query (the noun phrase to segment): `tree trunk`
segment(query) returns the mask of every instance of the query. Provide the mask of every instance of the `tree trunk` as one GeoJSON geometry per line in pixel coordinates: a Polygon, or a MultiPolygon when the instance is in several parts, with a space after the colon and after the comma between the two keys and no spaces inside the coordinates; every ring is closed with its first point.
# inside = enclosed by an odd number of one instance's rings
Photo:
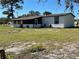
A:
{"type": "Polygon", "coordinates": [[[10,15],[13,19],[14,17],[14,15],[13,10],[14,12],[13,7],[13,3],[11,3],[10,11],[10,15]]]}

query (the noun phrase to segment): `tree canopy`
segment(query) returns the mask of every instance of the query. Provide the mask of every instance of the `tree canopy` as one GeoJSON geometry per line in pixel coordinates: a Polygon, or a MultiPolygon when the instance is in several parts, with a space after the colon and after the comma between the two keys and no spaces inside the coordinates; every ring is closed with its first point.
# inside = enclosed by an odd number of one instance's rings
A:
{"type": "Polygon", "coordinates": [[[32,10],[27,13],[29,14],[24,14],[20,16],[17,17],[19,18],[31,16],[41,16],[41,13],[38,11],[36,11],[32,10]]]}
{"type": "Polygon", "coordinates": [[[33,10],[29,11],[30,12],[26,15],[29,16],[40,16],[42,14],[38,11],[34,11],[33,10]]]}
{"type": "Polygon", "coordinates": [[[23,3],[23,0],[0,0],[0,4],[3,9],[7,9],[5,11],[3,11],[3,14],[6,14],[9,19],[11,17],[11,18],[14,18],[14,11],[15,11],[15,9],[21,9],[22,8],[22,5],[21,4],[23,3]],[[14,9],[14,8],[16,8],[14,9]]]}
{"type": "Polygon", "coordinates": [[[52,13],[53,12],[46,11],[42,13],[44,14],[42,15],[51,15],[52,13]]]}
{"type": "MultiPolygon", "coordinates": [[[[6,10],[2,12],[4,13],[3,14],[7,15],[8,18],[14,18],[14,15],[15,9],[22,9],[22,6],[23,0],[0,0],[0,6],[4,9],[6,10]]],[[[65,10],[69,8],[71,11],[71,12],[75,12],[73,11],[74,7],[74,3],[79,4],[79,0],[63,0],[65,1],[65,5],[66,9],[65,10]]],[[[62,0],[57,0],[59,5],[62,5],[62,2],[61,4],[62,0]]],[[[43,1],[41,2],[47,2],[49,0],[38,0],[39,2],[43,1]]],[[[39,15],[41,14],[37,11],[38,12],[34,12],[33,15],[34,13],[38,15],[39,15]]],[[[57,3],[57,2],[56,1],[56,3],[57,3]]],[[[32,10],[32,12],[33,12],[33,11],[32,10]]],[[[32,15],[32,14],[31,13],[31,15],[32,15]]]]}
{"type": "MultiPolygon", "coordinates": [[[[74,3],[79,4],[79,0],[65,0],[65,5],[66,9],[70,8],[71,12],[73,12],[74,4],[74,3]]],[[[58,0],[58,4],[62,5],[61,4],[61,0],[58,0]]]]}
{"type": "MultiPolygon", "coordinates": [[[[79,4],[79,0],[64,0],[65,2],[65,7],[66,9],[65,10],[69,8],[71,11],[71,12],[75,12],[73,11],[74,7],[74,3],[79,4]]],[[[62,0],[57,0],[59,5],[63,5],[61,4],[62,0]]],[[[46,1],[47,2],[49,0],[38,0],[39,2],[46,1]]],[[[57,2],[56,1],[56,3],[57,3],[57,2]]]]}

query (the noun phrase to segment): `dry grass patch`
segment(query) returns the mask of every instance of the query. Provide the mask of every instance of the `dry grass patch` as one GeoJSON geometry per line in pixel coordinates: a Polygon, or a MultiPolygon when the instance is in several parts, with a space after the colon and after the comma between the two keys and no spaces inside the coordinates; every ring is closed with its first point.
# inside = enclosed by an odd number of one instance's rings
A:
{"type": "Polygon", "coordinates": [[[61,29],[47,28],[41,28],[37,29],[33,28],[27,28],[29,29],[25,28],[13,28],[5,26],[0,26],[0,42],[1,46],[6,46],[12,43],[12,42],[16,42],[20,41],[21,42],[25,42],[29,41],[32,42],[30,41],[41,42],[45,42],[50,41],[55,42],[53,41],[60,42],[78,42],[79,40],[79,28],[69,28],[61,29]]]}

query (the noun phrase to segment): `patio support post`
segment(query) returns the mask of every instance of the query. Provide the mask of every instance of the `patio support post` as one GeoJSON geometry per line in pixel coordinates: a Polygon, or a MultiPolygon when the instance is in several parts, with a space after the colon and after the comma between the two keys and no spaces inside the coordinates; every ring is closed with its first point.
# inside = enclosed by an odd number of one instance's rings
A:
{"type": "Polygon", "coordinates": [[[23,24],[23,20],[21,20],[21,24],[23,24]]]}

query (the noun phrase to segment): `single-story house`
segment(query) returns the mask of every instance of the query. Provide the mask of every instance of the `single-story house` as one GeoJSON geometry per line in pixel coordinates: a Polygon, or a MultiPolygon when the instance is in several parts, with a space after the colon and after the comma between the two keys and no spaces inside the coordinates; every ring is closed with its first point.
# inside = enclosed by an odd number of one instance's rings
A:
{"type": "Polygon", "coordinates": [[[25,28],[28,27],[26,28],[30,27],[28,28],[39,27],[54,27],[61,28],[70,27],[74,27],[74,18],[75,16],[71,13],[65,13],[63,14],[56,14],[43,16],[32,16],[20,18],[14,19],[12,21],[12,26],[15,27],[23,27],[25,28]]]}

